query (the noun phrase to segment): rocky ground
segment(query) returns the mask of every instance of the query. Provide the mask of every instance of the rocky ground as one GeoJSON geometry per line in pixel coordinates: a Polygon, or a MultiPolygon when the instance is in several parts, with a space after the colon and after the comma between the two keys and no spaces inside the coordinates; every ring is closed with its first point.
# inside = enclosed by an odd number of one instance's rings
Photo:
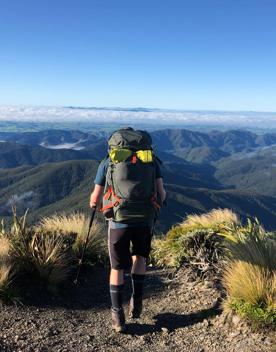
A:
{"type": "MultiPolygon", "coordinates": [[[[203,282],[196,278],[188,268],[183,268],[176,273],[165,270],[152,269],[148,273],[145,290],[144,313],[142,318],[136,321],[127,321],[127,331],[123,334],[116,334],[111,330],[110,321],[109,298],[107,280],[108,274],[106,270],[99,268],[88,271],[77,287],[72,286],[56,298],[52,299],[36,295],[29,299],[28,304],[16,307],[12,306],[1,306],[0,325],[0,352],[12,351],[41,352],[52,351],[56,352],[115,351],[154,351],[221,352],[269,352],[276,351],[276,347],[272,332],[258,332],[254,331],[236,316],[222,314],[220,307],[220,293],[213,280],[203,282]]],[[[130,292],[129,278],[126,276],[126,307],[130,292]]]]}

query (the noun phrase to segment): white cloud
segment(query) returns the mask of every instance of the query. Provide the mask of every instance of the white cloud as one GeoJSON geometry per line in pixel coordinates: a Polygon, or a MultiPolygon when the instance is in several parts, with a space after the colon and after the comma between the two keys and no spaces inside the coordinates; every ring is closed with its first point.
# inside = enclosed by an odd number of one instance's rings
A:
{"type": "Polygon", "coordinates": [[[89,122],[106,123],[110,122],[127,123],[137,123],[180,124],[184,125],[193,124],[199,124],[243,126],[276,127],[276,113],[248,112],[227,112],[193,111],[160,110],[158,109],[145,109],[91,108],[50,107],[16,106],[0,106],[0,120],[15,121],[54,122],[89,122]]]}

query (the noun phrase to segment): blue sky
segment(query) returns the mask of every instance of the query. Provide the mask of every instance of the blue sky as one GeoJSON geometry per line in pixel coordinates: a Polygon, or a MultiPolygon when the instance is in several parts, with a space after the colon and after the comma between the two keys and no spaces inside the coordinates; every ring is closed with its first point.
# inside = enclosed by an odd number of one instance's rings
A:
{"type": "Polygon", "coordinates": [[[276,0],[73,0],[0,0],[0,104],[102,106],[118,106],[127,107],[142,106],[159,108],[276,111],[276,0]]]}

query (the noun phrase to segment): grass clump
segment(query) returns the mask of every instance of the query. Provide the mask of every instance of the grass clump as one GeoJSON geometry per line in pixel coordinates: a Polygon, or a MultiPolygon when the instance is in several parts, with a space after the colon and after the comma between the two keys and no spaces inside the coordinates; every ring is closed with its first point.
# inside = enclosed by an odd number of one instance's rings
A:
{"type": "Polygon", "coordinates": [[[4,237],[4,235],[0,233],[0,299],[6,303],[16,302],[16,296],[13,287],[13,266],[11,258],[11,244],[8,238],[4,237]]]}
{"type": "MultiPolygon", "coordinates": [[[[40,223],[36,229],[46,231],[52,232],[57,231],[63,231],[65,235],[70,233],[76,235],[73,245],[73,250],[74,254],[78,259],[80,256],[87,236],[87,232],[89,224],[89,219],[86,215],[82,213],[77,212],[67,215],[69,214],[53,215],[53,216],[44,218],[40,223]]],[[[108,256],[107,249],[106,237],[104,233],[104,227],[101,223],[94,221],[91,229],[85,257],[86,262],[92,264],[105,262],[108,256]]]]}
{"type": "Polygon", "coordinates": [[[266,232],[257,220],[253,222],[248,220],[247,226],[236,226],[231,229],[227,227],[222,231],[222,235],[228,240],[228,255],[229,259],[225,267],[223,277],[223,283],[227,293],[227,298],[225,302],[225,309],[233,309],[236,313],[248,318],[256,323],[265,324],[275,324],[276,318],[276,236],[266,232]]]}
{"type": "Polygon", "coordinates": [[[7,303],[11,303],[16,301],[16,299],[14,291],[12,287],[12,266],[10,265],[0,264],[0,298],[3,302],[7,303]]]}
{"type": "Polygon", "coordinates": [[[231,210],[226,208],[224,209],[217,208],[219,209],[214,209],[211,211],[205,214],[198,215],[194,214],[192,215],[188,215],[184,222],[180,226],[186,227],[207,228],[213,228],[222,224],[239,224],[239,219],[237,215],[231,210]]]}
{"type": "Polygon", "coordinates": [[[164,239],[158,239],[153,242],[153,251],[152,255],[154,263],[161,266],[178,267],[182,265],[182,263],[187,262],[198,270],[201,275],[217,268],[220,263],[223,251],[223,238],[218,235],[222,226],[226,225],[231,226],[239,222],[237,215],[228,209],[214,209],[209,213],[201,215],[188,215],[186,220],[179,224],[171,228],[164,239]]]}
{"type": "MultiPolygon", "coordinates": [[[[21,217],[17,216],[15,207],[13,210],[13,223],[9,230],[4,229],[4,225],[1,221],[0,236],[0,298],[5,301],[5,296],[10,295],[11,282],[27,291],[32,292],[37,288],[41,288],[46,289],[52,292],[56,292],[60,285],[64,283],[76,272],[77,266],[87,233],[89,220],[84,214],[76,213],[69,215],[54,216],[48,218],[42,219],[41,223],[33,227],[28,227],[26,222],[27,212],[21,217]]],[[[85,258],[89,263],[95,264],[102,260],[106,256],[105,241],[103,238],[103,229],[96,221],[92,229],[85,258]]]]}

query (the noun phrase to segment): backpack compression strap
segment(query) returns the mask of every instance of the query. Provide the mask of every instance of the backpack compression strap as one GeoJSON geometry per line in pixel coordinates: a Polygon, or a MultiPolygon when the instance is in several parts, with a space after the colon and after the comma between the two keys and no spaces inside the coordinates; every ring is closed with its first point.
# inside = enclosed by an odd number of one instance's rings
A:
{"type": "Polygon", "coordinates": [[[101,212],[103,212],[116,206],[121,202],[121,198],[118,197],[114,192],[111,186],[109,186],[109,187],[103,198],[106,200],[111,200],[111,202],[107,204],[100,209],[101,212]]]}

